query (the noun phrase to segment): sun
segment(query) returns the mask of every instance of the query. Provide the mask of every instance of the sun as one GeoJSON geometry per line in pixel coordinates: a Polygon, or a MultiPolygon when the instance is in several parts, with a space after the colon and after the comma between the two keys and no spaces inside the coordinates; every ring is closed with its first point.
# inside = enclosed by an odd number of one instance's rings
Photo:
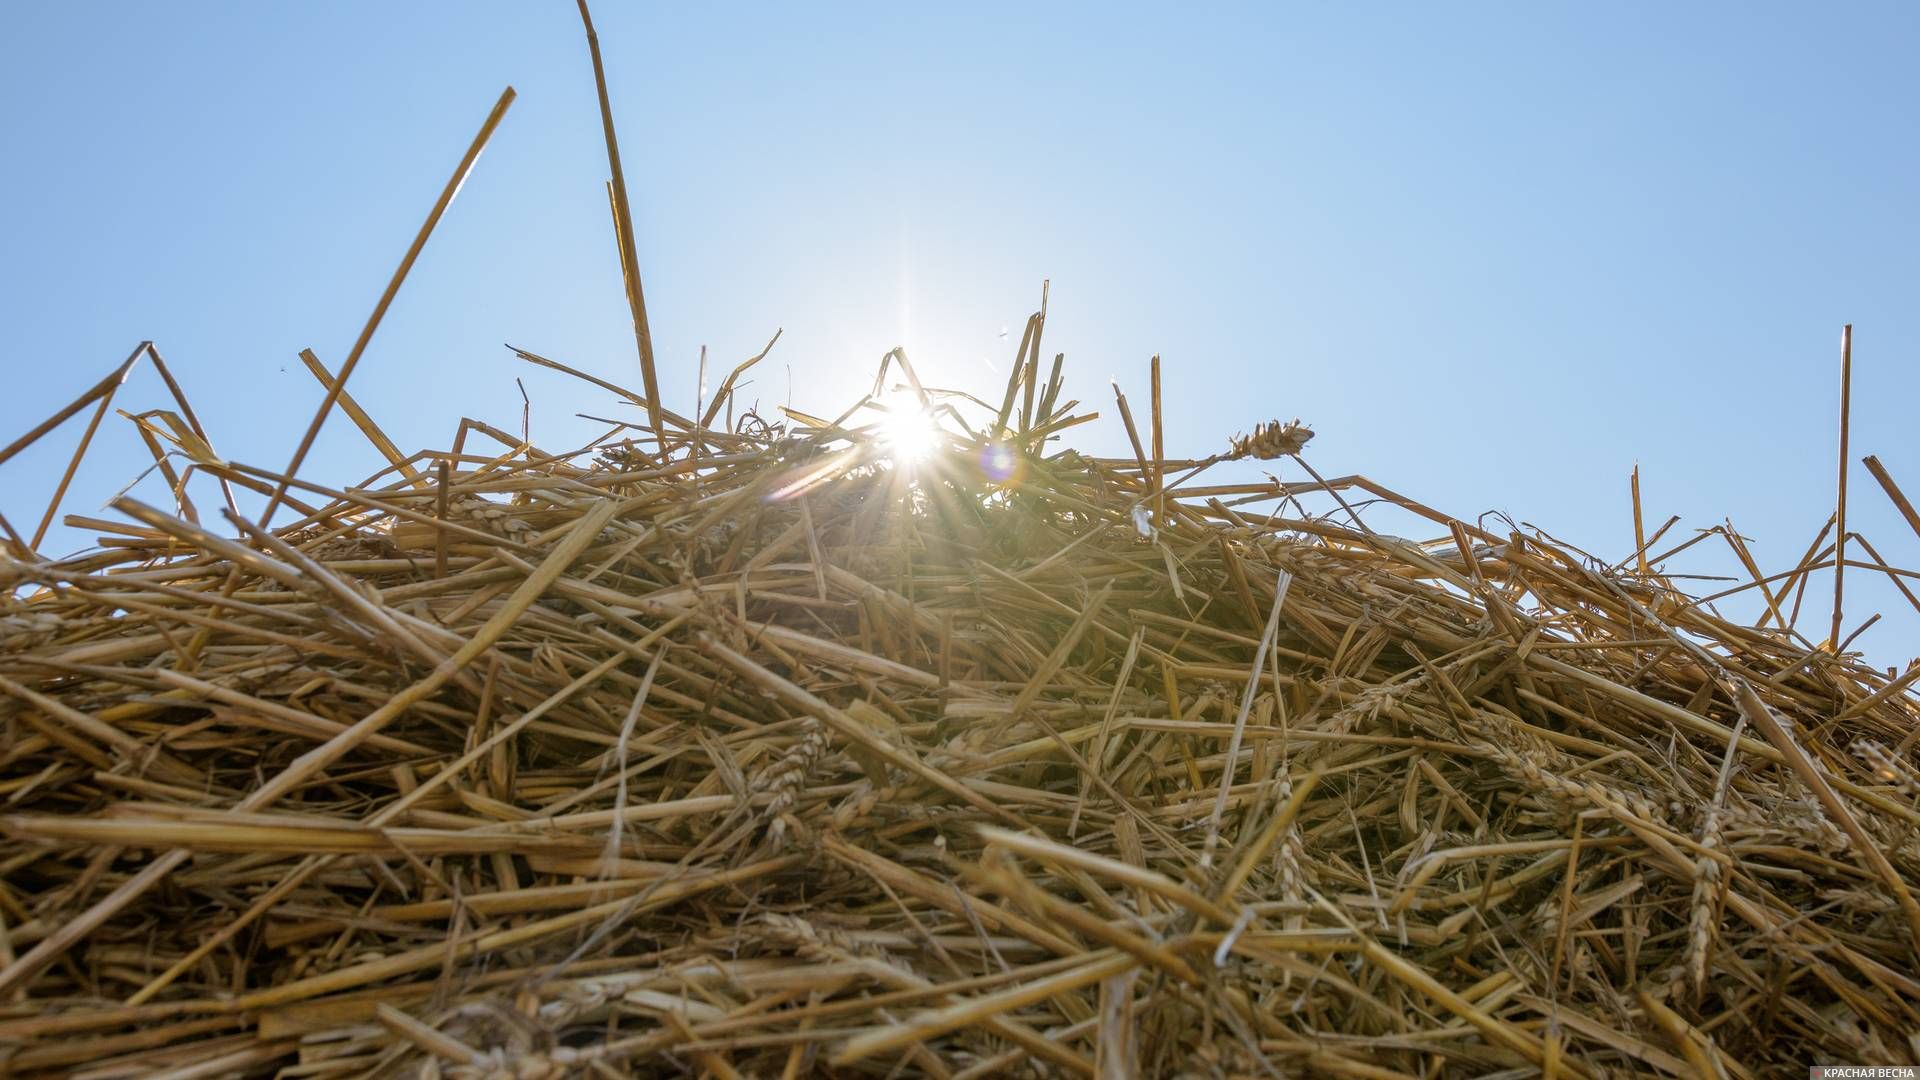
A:
{"type": "Polygon", "coordinates": [[[879,442],[897,467],[907,467],[921,462],[928,458],[939,445],[940,435],[936,420],[912,394],[893,394],[878,406],[884,410],[879,426],[879,442]]]}

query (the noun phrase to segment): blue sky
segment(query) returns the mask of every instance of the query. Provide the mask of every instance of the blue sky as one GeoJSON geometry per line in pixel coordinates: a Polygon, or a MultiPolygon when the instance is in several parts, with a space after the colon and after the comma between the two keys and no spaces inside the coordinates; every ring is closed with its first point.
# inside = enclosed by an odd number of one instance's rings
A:
{"type": "MultiPolygon", "coordinates": [[[[1070,391],[1108,415],[1081,442],[1117,451],[1108,376],[1145,401],[1147,357],[1164,356],[1170,450],[1205,455],[1259,420],[1300,416],[1320,432],[1309,457],[1324,474],[1359,472],[1465,517],[1499,509],[1614,559],[1633,547],[1626,476],[1639,460],[1650,525],[1680,512],[1683,530],[1734,519],[1769,572],[1792,566],[1832,507],[1839,327],[1856,324],[1853,457],[1875,452],[1920,497],[1920,444],[1906,419],[1920,390],[1920,285],[1918,8],[1908,4],[1256,5],[1180,12],[1167,5],[612,5],[598,10],[668,403],[690,409],[701,344],[720,372],[786,332],[746,395],[833,412],[867,386],[883,351],[904,344],[929,381],[981,391],[998,386],[1043,278],[1053,281],[1046,351],[1065,350],[1070,391]]],[[[610,413],[604,394],[513,361],[504,341],[639,386],[602,185],[607,172],[585,47],[570,3],[13,5],[0,44],[1,436],[24,431],[151,337],[168,357],[225,456],[280,468],[322,394],[296,357],[307,346],[337,368],[439,187],[504,84],[521,96],[412,274],[351,387],[403,449],[446,445],[462,414],[516,427],[525,378],[537,441],[556,449],[591,436],[573,412],[610,413]]],[[[0,469],[0,512],[30,529],[79,430],[77,422],[0,469]]],[[[1898,595],[1858,574],[1848,622],[1888,612],[1860,642],[1882,664],[1920,653],[1920,622],[1898,595]]],[[[133,476],[145,453],[115,417],[64,508],[86,514],[133,476]]],[[[1920,565],[1920,544],[1856,464],[1850,522],[1895,563],[1920,565]]],[[[304,472],[333,483],[359,479],[378,459],[344,418],[335,418],[304,472]]],[[[122,392],[130,410],[164,404],[158,380],[142,372],[122,392]]],[[[55,532],[50,551],[84,547],[90,535],[55,532]]],[[[1808,609],[1824,617],[1827,585],[1816,583],[1808,609]]]]}

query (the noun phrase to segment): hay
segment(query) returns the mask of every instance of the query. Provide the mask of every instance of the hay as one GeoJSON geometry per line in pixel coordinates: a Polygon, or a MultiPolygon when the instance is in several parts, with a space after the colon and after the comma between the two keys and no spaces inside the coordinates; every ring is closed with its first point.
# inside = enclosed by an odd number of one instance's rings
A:
{"type": "MultiPolygon", "coordinates": [[[[942,1075],[1316,1072],[1360,1076],[1521,1070],[1759,1074],[1816,1060],[1907,1061],[1913,1056],[1916,844],[1911,702],[1884,675],[1777,630],[1728,624],[1659,578],[1605,568],[1542,535],[1484,533],[1360,479],[1155,489],[1153,478],[1192,463],[1091,458],[1046,441],[1083,418],[1052,384],[1029,413],[924,389],[896,350],[873,397],[843,417],[711,425],[663,411],[664,433],[633,421],[582,453],[550,454],[483,424],[346,491],[290,479],[316,505],[273,532],[228,514],[235,538],[126,498],[103,552],[58,562],[9,553],[4,671],[5,1052],[22,1075],[94,1063],[102,1076],[161,1066],[336,1076],[434,1061],[445,1075],[679,1068],[723,1075],[840,1069],[942,1075]],[[1447,530],[1426,544],[1296,509],[1303,494],[1359,491],[1447,530]],[[941,422],[924,458],[899,458],[901,414],[941,422]],[[471,430],[502,442],[499,454],[467,446],[471,430]]],[[[287,478],[207,457],[192,468],[258,490],[287,478]]],[[[1006,395],[1037,372],[1037,332],[1006,395]]]]}
{"type": "MultiPolygon", "coordinates": [[[[1149,452],[1121,395],[1132,457],[1091,458],[1054,441],[1092,415],[1066,399],[1059,360],[1043,381],[1037,313],[999,406],[924,387],[898,349],[884,360],[874,393],[840,417],[734,415],[738,368],[694,418],[594,378],[636,413],[586,449],[552,454],[482,422],[463,421],[449,448],[404,457],[314,357],[308,367],[392,465],[344,490],[220,459],[171,379],[180,411],[136,416],[179,503],[169,512],[121,498],[97,553],[50,561],[16,533],[6,546],[0,628],[0,1067],[15,1075],[705,1075],[1761,1076],[1820,1062],[1914,1062],[1920,1019],[1913,682],[1797,638],[1778,606],[1831,558],[1819,545],[1782,581],[1752,571],[1767,617],[1737,626],[1660,575],[1659,533],[1620,566],[1604,566],[1543,534],[1469,526],[1360,477],[1198,485],[1212,463],[1245,457],[1298,463],[1310,431],[1276,421],[1203,461],[1166,460],[1156,366],[1149,452]],[[191,472],[283,502],[299,519],[268,531],[229,511],[215,528],[184,495],[191,472]],[[1363,523],[1361,511],[1427,523],[1438,539],[1406,541],[1363,523]]],[[[148,347],[1,459],[118,387],[148,347]]]]}

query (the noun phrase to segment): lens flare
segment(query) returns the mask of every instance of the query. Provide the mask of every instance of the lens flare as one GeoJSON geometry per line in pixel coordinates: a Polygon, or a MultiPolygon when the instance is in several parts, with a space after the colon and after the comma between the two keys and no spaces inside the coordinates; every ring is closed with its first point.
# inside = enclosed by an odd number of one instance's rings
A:
{"type": "Polygon", "coordinates": [[[1012,484],[1018,479],[1021,469],[1021,459],[1010,445],[996,442],[989,444],[981,450],[979,465],[983,473],[992,483],[1003,486],[1012,484]]]}

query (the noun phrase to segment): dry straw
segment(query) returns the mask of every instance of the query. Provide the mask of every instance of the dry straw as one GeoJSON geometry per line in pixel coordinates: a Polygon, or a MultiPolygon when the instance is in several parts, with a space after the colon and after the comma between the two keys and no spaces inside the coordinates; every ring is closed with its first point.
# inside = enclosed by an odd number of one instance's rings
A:
{"type": "MultiPolygon", "coordinates": [[[[1735,624],[1661,574],[1664,527],[1613,568],[1537,534],[1477,529],[1360,477],[1195,485],[1217,461],[1300,459],[1309,431],[1275,423],[1201,461],[1166,460],[1158,394],[1145,442],[1120,396],[1131,456],[1088,457],[1054,440],[1091,416],[1066,399],[1058,358],[1042,380],[1043,311],[1031,318],[1000,408],[923,386],[896,349],[871,399],[834,418],[736,408],[736,368],[698,418],[530,352],[526,360],[585,378],[630,411],[589,447],[557,454],[470,419],[447,447],[404,456],[317,359],[315,377],[390,463],[379,476],[338,488],[221,459],[172,380],[173,422],[138,416],[176,503],[167,511],[120,499],[125,519],[66,518],[103,534],[97,552],[54,560],[10,527],[0,563],[0,1069],[12,1075],[550,1076],[617,1075],[1763,1076],[1821,1061],[1907,1063],[1920,1051],[1913,679],[1800,638],[1787,614],[1831,547],[1769,580],[1726,528],[1764,603],[1759,625],[1735,624]],[[296,519],[271,530],[187,501],[194,473],[287,506],[296,519]],[[1423,524],[1433,540],[1405,540],[1362,522],[1360,511],[1423,524]]],[[[92,391],[2,452],[2,460],[90,406],[102,413],[144,347],[92,391]]],[[[615,190],[639,346],[652,366],[623,192],[615,190]]]]}

